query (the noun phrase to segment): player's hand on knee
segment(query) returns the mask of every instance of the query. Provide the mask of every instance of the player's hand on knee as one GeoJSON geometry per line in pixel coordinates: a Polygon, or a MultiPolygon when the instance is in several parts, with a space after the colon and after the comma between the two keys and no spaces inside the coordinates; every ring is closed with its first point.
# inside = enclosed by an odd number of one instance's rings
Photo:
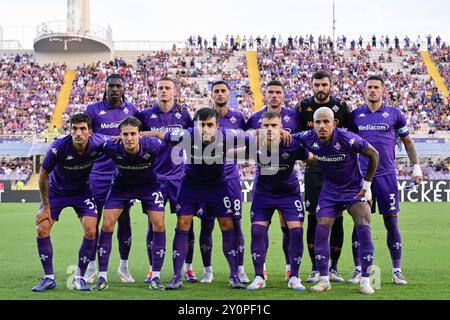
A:
{"type": "Polygon", "coordinates": [[[51,217],[50,208],[44,208],[44,207],[40,209],[36,215],[36,221],[35,219],[36,225],[38,225],[47,220],[48,220],[50,224],[53,224],[53,221],[51,217]]]}

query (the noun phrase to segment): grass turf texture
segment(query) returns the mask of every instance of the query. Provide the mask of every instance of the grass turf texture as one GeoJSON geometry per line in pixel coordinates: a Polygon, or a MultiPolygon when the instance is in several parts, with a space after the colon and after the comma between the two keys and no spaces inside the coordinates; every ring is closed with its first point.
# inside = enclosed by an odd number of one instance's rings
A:
{"type": "MultiPolygon", "coordinates": [[[[116,273],[119,260],[117,239],[113,237],[113,248],[109,266],[109,289],[101,292],[79,292],[67,289],[66,280],[74,274],[74,267],[67,273],[69,266],[76,264],[79,247],[81,243],[81,227],[72,208],[64,210],[59,221],[54,226],[51,234],[54,251],[54,266],[57,288],[43,293],[33,293],[30,288],[37,284],[43,273],[37,253],[35,236],[34,216],[38,208],[37,202],[23,204],[0,204],[0,223],[2,232],[0,234],[0,259],[3,277],[0,283],[0,299],[160,299],[214,299],[239,300],[254,299],[258,300],[271,299],[278,300],[297,299],[301,300],[312,299],[448,299],[450,295],[450,288],[448,284],[449,241],[450,217],[447,203],[402,203],[399,222],[403,240],[403,271],[409,283],[406,287],[391,284],[391,264],[382,217],[377,214],[372,217],[372,232],[375,248],[375,264],[381,268],[381,288],[372,296],[364,296],[358,293],[358,287],[347,283],[339,284],[332,283],[332,291],[321,293],[302,292],[288,289],[284,280],[285,262],[281,247],[282,238],[277,215],[273,216],[273,223],[270,229],[270,244],[267,258],[268,280],[266,289],[255,291],[229,289],[228,284],[228,266],[222,252],[221,234],[217,222],[214,230],[213,265],[215,279],[213,284],[190,284],[184,281],[185,288],[177,291],[151,291],[144,282],[147,273],[148,265],[145,243],[147,217],[140,212],[140,205],[135,205],[132,210],[133,243],[129,260],[129,268],[137,283],[122,285],[116,273]]],[[[345,241],[339,265],[339,271],[346,280],[350,277],[353,267],[351,248],[352,220],[346,212],[344,219],[345,241]]],[[[162,278],[164,285],[170,280],[172,273],[171,251],[176,219],[174,215],[166,215],[167,239],[167,254],[162,272],[162,278]]],[[[243,226],[245,235],[245,269],[251,281],[254,276],[250,253],[250,228],[249,213],[250,203],[244,206],[243,226]]],[[[200,280],[203,269],[198,244],[199,220],[195,218],[196,245],[194,256],[194,268],[200,280]]],[[[311,269],[311,265],[306,245],[305,246],[300,275],[308,289],[312,286],[305,281],[311,269]]]]}

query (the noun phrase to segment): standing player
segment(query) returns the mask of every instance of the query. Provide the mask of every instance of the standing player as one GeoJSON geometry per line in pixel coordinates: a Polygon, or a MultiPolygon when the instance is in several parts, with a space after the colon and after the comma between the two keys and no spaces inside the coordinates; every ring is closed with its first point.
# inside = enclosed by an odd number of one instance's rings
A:
{"type": "Polygon", "coordinates": [[[164,133],[153,131],[153,135],[168,142],[177,143],[187,152],[187,163],[185,167],[185,173],[177,197],[179,209],[177,213],[177,225],[173,242],[173,260],[174,276],[166,288],[170,290],[174,290],[183,287],[181,276],[182,265],[186,255],[188,240],[188,234],[194,214],[200,206],[204,204],[208,214],[217,217],[222,233],[222,248],[230,269],[229,281],[231,288],[240,289],[244,288],[238,277],[237,260],[237,241],[234,226],[233,216],[240,211],[234,209],[231,202],[231,193],[227,184],[224,166],[227,148],[237,146],[240,140],[244,147],[244,137],[233,130],[226,130],[218,127],[218,113],[213,108],[202,108],[197,111],[194,118],[195,126],[187,130],[164,133]]]}
{"type": "Polygon", "coordinates": [[[261,128],[265,130],[258,151],[255,155],[258,168],[255,178],[251,211],[252,226],[251,231],[252,238],[251,245],[251,251],[256,277],[246,289],[253,290],[265,288],[266,284],[263,274],[264,270],[263,266],[266,259],[268,231],[271,218],[275,210],[279,210],[289,229],[289,238],[290,276],[288,280],[288,287],[297,290],[305,290],[298,275],[303,253],[303,227],[304,213],[300,188],[297,176],[293,171],[296,161],[308,159],[309,154],[298,141],[298,136],[294,136],[293,140],[289,146],[280,145],[280,131],[282,127],[282,121],[279,113],[271,111],[263,114],[261,118],[261,128]]]}
{"type": "MultiPolygon", "coordinates": [[[[397,213],[400,211],[396,170],[395,155],[396,135],[400,137],[405,147],[409,159],[414,165],[413,175],[415,184],[420,184],[422,180],[422,175],[414,143],[409,135],[405,117],[399,109],[383,104],[382,98],[384,93],[384,80],[378,76],[370,76],[366,83],[366,94],[367,104],[353,111],[350,117],[350,129],[373,145],[380,155],[380,162],[374,177],[372,185],[373,202],[372,211],[374,213],[377,201],[379,213],[383,215],[384,222],[387,232],[387,245],[390,252],[392,263],[392,279],[393,283],[401,285],[407,284],[401,269],[402,240],[398,226],[397,213]]],[[[360,257],[357,247],[359,243],[357,234],[354,230],[352,238],[352,243],[354,247],[353,253],[355,264],[355,270],[349,282],[359,284],[361,271],[360,257]]],[[[361,157],[359,162],[363,173],[367,172],[367,158],[361,157]]]]}
{"type": "MultiPolygon", "coordinates": [[[[133,104],[125,102],[124,89],[125,85],[125,81],[120,74],[111,74],[106,80],[106,92],[104,93],[103,100],[87,106],[85,112],[92,120],[93,132],[111,136],[119,136],[118,124],[127,116],[135,116],[138,112],[136,108],[133,104]]],[[[97,223],[100,223],[103,208],[115,169],[115,165],[112,160],[103,155],[98,158],[94,165],[91,175],[90,180],[99,215],[97,223]]],[[[135,282],[128,269],[128,258],[131,247],[131,228],[129,212],[129,205],[123,211],[118,221],[118,228],[117,237],[119,245],[120,263],[118,270],[118,274],[122,282],[128,283],[135,282]]],[[[96,276],[95,252],[88,267],[85,278],[87,283],[93,283],[96,276]]],[[[97,227],[97,238],[98,236],[98,225],[97,227]]]]}
{"type": "MultiPolygon", "coordinates": [[[[230,201],[238,213],[234,217],[234,225],[237,239],[238,275],[242,283],[248,283],[249,281],[244,269],[244,237],[241,224],[242,214],[242,190],[240,182],[239,166],[235,163],[225,163],[225,172],[229,188],[232,193],[230,201]]],[[[230,94],[230,89],[228,84],[224,81],[217,81],[212,84],[212,98],[214,102],[214,109],[219,113],[219,127],[226,129],[245,130],[245,119],[241,112],[230,110],[228,106],[228,101],[230,94]]],[[[204,209],[201,218],[200,246],[204,268],[204,272],[201,281],[203,283],[211,283],[213,280],[213,273],[211,261],[212,251],[212,234],[215,222],[214,217],[208,216],[204,209]]]]}
{"type": "MultiPolygon", "coordinates": [[[[175,102],[176,89],[174,81],[168,77],[164,77],[158,80],[156,88],[157,92],[158,104],[140,112],[137,116],[142,123],[144,131],[157,131],[161,132],[182,130],[193,126],[193,122],[189,112],[185,109],[181,109],[175,102]]],[[[181,184],[181,180],[183,173],[183,163],[172,163],[171,155],[173,148],[168,146],[161,156],[155,168],[160,185],[164,200],[164,206],[169,200],[171,213],[176,213],[176,196],[181,184]]],[[[196,283],[197,279],[192,267],[192,260],[193,256],[195,239],[193,225],[189,231],[189,243],[187,256],[185,266],[185,277],[187,281],[196,283]]],[[[146,244],[150,267],[147,277],[145,281],[149,283],[152,277],[152,247],[153,235],[151,222],[149,220],[146,244]]]]}
{"type": "MultiPolygon", "coordinates": [[[[345,101],[329,95],[332,87],[331,77],[327,72],[319,71],[312,74],[312,88],[314,95],[302,101],[299,108],[300,123],[301,131],[310,130],[314,128],[314,124],[313,115],[316,110],[322,107],[329,107],[334,113],[334,117],[337,122],[337,127],[342,128],[347,128],[350,111],[345,101]]],[[[315,282],[319,281],[320,275],[315,260],[314,246],[316,223],[317,225],[316,208],[318,203],[318,199],[322,185],[322,174],[319,165],[307,165],[305,171],[305,203],[308,214],[307,241],[309,254],[312,264],[312,271],[306,282],[315,282]]],[[[341,252],[344,238],[343,225],[343,217],[342,215],[335,219],[331,232],[330,243],[331,252],[330,281],[341,282],[345,281],[339,274],[337,266],[341,252]]]]}
{"type": "Polygon", "coordinates": [[[164,222],[164,200],[155,174],[155,159],[164,149],[165,145],[158,139],[145,137],[141,137],[142,125],[136,117],[126,117],[119,125],[121,144],[110,141],[106,142],[103,147],[103,153],[112,159],[117,166],[109,192],[105,201],[103,222],[98,244],[99,280],[90,290],[103,290],[108,288],[107,275],[107,268],[112,246],[112,237],[115,225],[123,210],[131,200],[137,199],[141,201],[143,209],[151,221],[153,228],[153,241],[152,248],[153,270],[150,289],[163,289],[160,283],[160,271],[164,261],[166,238],[164,222]]]}
{"type": "MultiPolygon", "coordinates": [[[[255,130],[260,128],[262,120],[261,117],[265,112],[272,111],[279,113],[281,117],[283,129],[292,134],[298,130],[299,123],[298,122],[298,116],[297,111],[284,107],[284,86],[279,80],[272,80],[267,85],[265,95],[265,99],[268,105],[258,112],[252,115],[248,120],[246,126],[247,130],[255,130]]],[[[279,214],[280,224],[283,235],[282,245],[286,264],[286,274],[285,276],[287,282],[290,274],[289,239],[289,229],[282,216],[282,213],[278,212],[279,214]]],[[[264,273],[266,279],[267,277],[266,268],[264,263],[264,273]]],[[[266,239],[267,246],[269,243],[268,239],[266,239]]]]}
{"type": "Polygon", "coordinates": [[[39,187],[41,198],[41,206],[36,216],[37,234],[37,246],[39,255],[44,271],[45,276],[37,286],[33,287],[32,291],[40,292],[46,290],[56,288],[56,283],[53,270],[53,249],[50,235],[54,222],[58,221],[62,210],[67,207],[73,207],[79,218],[83,228],[84,236],[79,252],[77,271],[74,284],[74,289],[85,291],[89,290],[83,278],[84,273],[96,247],[96,235],[97,213],[92,192],[89,183],[89,176],[100,147],[104,142],[104,136],[92,135],[91,120],[84,114],[74,114],[70,120],[71,134],[63,138],[55,140],[51,145],[43,161],[39,179],[39,187]]]}
{"type": "Polygon", "coordinates": [[[330,253],[329,238],[331,229],[334,222],[342,213],[343,208],[346,208],[352,217],[361,243],[359,250],[362,257],[362,276],[360,286],[360,292],[364,294],[373,294],[374,290],[371,286],[369,277],[374,255],[374,249],[371,237],[370,219],[371,219],[370,207],[367,202],[371,200],[370,184],[378,163],[378,152],[362,138],[353,133],[336,128],[333,111],[327,107],[321,107],[314,114],[314,129],[300,134],[300,141],[315,157],[322,170],[323,178],[323,186],[320,193],[318,203],[315,243],[316,264],[320,273],[320,281],[309,290],[316,292],[331,290],[328,273],[328,266],[330,253]],[[363,179],[358,163],[358,154],[368,157],[369,161],[366,175],[363,179]]]}

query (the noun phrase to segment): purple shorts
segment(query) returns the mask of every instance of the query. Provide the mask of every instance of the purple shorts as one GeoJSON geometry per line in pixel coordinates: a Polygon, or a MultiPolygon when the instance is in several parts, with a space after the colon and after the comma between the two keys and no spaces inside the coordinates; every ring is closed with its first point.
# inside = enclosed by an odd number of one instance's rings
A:
{"type": "Polygon", "coordinates": [[[360,202],[364,202],[367,200],[361,196],[357,196],[357,195],[361,189],[355,190],[350,190],[343,194],[337,194],[334,192],[327,191],[326,188],[322,188],[319,198],[316,216],[318,217],[322,217],[337,218],[341,215],[343,210],[347,209],[348,210],[356,203],[360,202]]]}
{"type": "Polygon", "coordinates": [[[131,185],[120,188],[119,186],[112,185],[106,199],[104,209],[123,209],[129,207],[130,201],[137,199],[141,201],[143,211],[146,213],[148,211],[164,211],[164,198],[160,190],[159,186],[153,184],[151,185],[131,185]]]}
{"type": "Polygon", "coordinates": [[[169,201],[170,207],[170,212],[172,213],[176,213],[177,197],[178,190],[180,189],[181,183],[181,179],[177,179],[175,180],[160,180],[160,186],[162,194],[164,198],[164,204],[166,204],[168,200],[169,201]]]}
{"type": "Polygon", "coordinates": [[[397,178],[395,174],[391,174],[372,178],[373,179],[371,187],[373,203],[372,206],[372,213],[376,212],[376,205],[378,202],[378,209],[380,214],[395,214],[400,211],[399,204],[399,198],[397,178]]]}
{"type": "MultiPolygon", "coordinates": [[[[234,177],[236,178],[231,178],[227,180],[228,187],[230,195],[230,199],[231,207],[233,211],[233,220],[242,220],[242,188],[240,182],[240,177],[234,177]]],[[[209,214],[208,209],[204,203],[202,203],[196,212],[196,214],[198,217],[207,221],[214,221],[215,217],[209,214]]]]}
{"type": "MultiPolygon", "coordinates": [[[[52,220],[58,221],[62,210],[67,207],[73,207],[79,218],[86,216],[98,217],[97,211],[93,195],[91,191],[79,194],[73,195],[63,195],[53,192],[49,189],[49,197],[51,216],[52,220]]],[[[42,208],[42,204],[41,202],[40,208],[42,208]]]]}
{"type": "Polygon", "coordinates": [[[216,217],[233,217],[235,212],[231,199],[231,194],[227,184],[212,186],[206,186],[197,184],[183,179],[180,188],[177,199],[177,215],[180,216],[195,215],[201,206],[204,205],[205,210],[209,216],[216,217]]]}
{"type": "MultiPolygon", "coordinates": [[[[111,183],[114,175],[105,175],[91,174],[90,178],[90,182],[95,201],[97,207],[100,211],[100,215],[105,205],[106,198],[111,187],[111,183]]],[[[129,208],[133,205],[134,201],[130,201],[128,205],[124,208],[129,208]]]]}
{"type": "Polygon", "coordinates": [[[297,221],[304,222],[304,209],[301,194],[297,193],[288,194],[274,195],[258,192],[254,192],[251,208],[251,222],[260,221],[270,221],[275,210],[279,210],[281,213],[285,221],[297,221]]]}

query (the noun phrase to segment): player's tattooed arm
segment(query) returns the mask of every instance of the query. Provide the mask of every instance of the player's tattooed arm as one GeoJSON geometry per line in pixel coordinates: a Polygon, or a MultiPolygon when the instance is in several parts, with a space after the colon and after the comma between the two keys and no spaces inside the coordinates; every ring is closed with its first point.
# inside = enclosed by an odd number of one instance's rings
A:
{"type": "Polygon", "coordinates": [[[361,154],[369,159],[367,171],[366,175],[364,179],[366,181],[371,182],[377,168],[379,159],[379,155],[377,151],[372,145],[368,144],[367,148],[361,151],[361,154]]]}
{"type": "Polygon", "coordinates": [[[414,169],[413,174],[415,181],[416,184],[420,184],[422,182],[423,178],[417,154],[416,148],[414,143],[409,135],[406,136],[401,138],[403,143],[405,147],[405,149],[409,159],[413,165],[414,169]]]}
{"type": "Polygon", "coordinates": [[[153,137],[157,138],[161,140],[164,140],[165,136],[168,131],[161,132],[159,131],[142,131],[141,134],[141,136],[146,137],[153,137]]]}
{"type": "Polygon", "coordinates": [[[49,190],[49,173],[43,168],[42,167],[40,171],[39,182],[39,187],[42,204],[42,208],[41,208],[36,216],[36,225],[37,225],[46,220],[49,220],[50,224],[52,221],[50,213],[49,190]]]}

